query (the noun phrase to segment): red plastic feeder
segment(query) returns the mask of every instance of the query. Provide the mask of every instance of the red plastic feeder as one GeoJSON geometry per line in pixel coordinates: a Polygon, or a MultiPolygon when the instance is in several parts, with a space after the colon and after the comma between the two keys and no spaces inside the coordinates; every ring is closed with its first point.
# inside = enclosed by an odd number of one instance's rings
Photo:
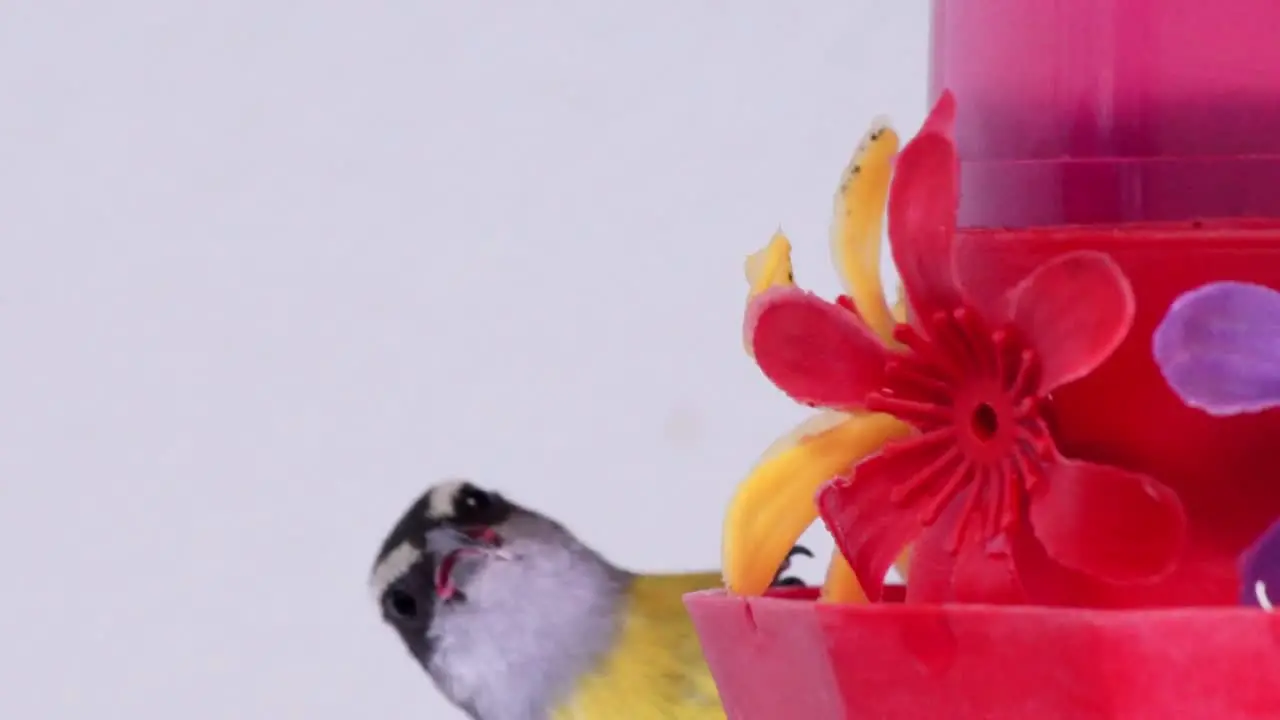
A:
{"type": "Polygon", "coordinates": [[[828,606],[794,593],[749,599],[709,591],[686,598],[729,717],[737,720],[1000,719],[1280,718],[1280,621],[1271,614],[1239,606],[1238,556],[1280,513],[1280,491],[1273,448],[1280,439],[1280,412],[1217,418],[1187,407],[1169,390],[1152,358],[1151,334],[1176,296],[1209,281],[1239,279],[1280,289],[1280,42],[1280,4],[1273,0],[934,0],[930,98],[949,88],[958,102],[955,136],[961,157],[960,234],[981,260],[964,269],[969,282],[1008,282],[1068,248],[1108,252],[1127,274],[1136,296],[1136,317],[1127,341],[1095,373],[1053,394],[1061,450],[1148,474],[1179,490],[1191,526],[1187,553],[1174,576],[1159,584],[1069,598],[1070,608],[883,603],[828,606]]]}
{"type": "Polygon", "coordinates": [[[1149,611],[1081,610],[1067,611],[1036,607],[905,605],[893,603],[859,606],[820,605],[800,596],[733,599],[713,591],[689,596],[687,602],[720,690],[727,716],[734,720],[836,719],[897,720],[1083,720],[1121,718],[1127,720],[1274,719],[1280,706],[1280,617],[1251,608],[1227,607],[1149,611]]]}

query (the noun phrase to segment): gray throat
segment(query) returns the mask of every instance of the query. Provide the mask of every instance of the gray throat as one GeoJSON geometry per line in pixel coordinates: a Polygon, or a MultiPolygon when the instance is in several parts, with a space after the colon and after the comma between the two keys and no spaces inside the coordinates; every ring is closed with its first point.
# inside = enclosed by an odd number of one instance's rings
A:
{"type": "Polygon", "coordinates": [[[441,691],[475,720],[547,720],[551,711],[571,693],[580,678],[595,668],[603,655],[613,646],[622,622],[620,607],[633,575],[615,567],[588,548],[576,543],[552,549],[542,546],[514,561],[491,562],[465,589],[466,601],[441,605],[429,633],[433,650],[426,668],[441,691]]]}

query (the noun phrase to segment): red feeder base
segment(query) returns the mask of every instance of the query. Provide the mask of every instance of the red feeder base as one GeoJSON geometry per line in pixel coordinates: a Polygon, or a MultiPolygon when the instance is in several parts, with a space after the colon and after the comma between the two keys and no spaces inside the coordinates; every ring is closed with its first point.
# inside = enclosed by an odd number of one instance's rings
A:
{"type": "Polygon", "coordinates": [[[1255,609],[1231,607],[1148,610],[1093,610],[962,605],[826,605],[813,602],[814,591],[747,599],[708,590],[685,598],[730,720],[1143,720],[1273,720],[1280,716],[1280,616],[1255,609]]]}

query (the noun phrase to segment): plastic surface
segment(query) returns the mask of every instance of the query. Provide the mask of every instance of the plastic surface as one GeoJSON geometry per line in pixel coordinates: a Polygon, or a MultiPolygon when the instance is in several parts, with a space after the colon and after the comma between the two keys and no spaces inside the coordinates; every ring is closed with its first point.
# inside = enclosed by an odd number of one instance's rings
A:
{"type": "Polygon", "coordinates": [[[1273,719],[1280,704],[1280,617],[1254,609],[1232,608],[1137,611],[1064,610],[1030,607],[998,609],[973,605],[826,605],[799,599],[729,597],[719,590],[685,596],[730,720],[873,720],[1128,720],[1182,718],[1226,720],[1273,719]]]}
{"type": "Polygon", "coordinates": [[[1280,288],[1280,220],[1224,220],[1195,224],[962,231],[960,240],[974,246],[972,262],[962,271],[974,282],[1004,282],[1065,249],[1092,249],[1107,252],[1124,270],[1132,285],[1136,301],[1133,329],[1118,350],[1090,376],[1060,389],[1054,396],[1056,436],[1065,453],[1078,453],[1153,476],[1179,493],[1187,510],[1192,551],[1169,580],[1152,586],[1119,590],[1107,596],[1073,598],[1077,605],[1199,605],[1233,603],[1238,595],[1237,558],[1280,514],[1280,483],[1276,482],[1274,447],[1280,432],[1280,411],[1216,418],[1182,404],[1165,382],[1152,357],[1152,333],[1177,295],[1211,281],[1231,279],[1280,288]]]}
{"type": "Polygon", "coordinates": [[[960,273],[966,285],[1006,286],[1056,255],[1081,249],[1107,252],[1129,279],[1135,299],[1133,326],[1121,346],[1090,375],[1054,390],[1051,424],[1061,452],[1147,474],[1176,490],[1187,509],[1189,548],[1173,574],[1154,584],[1104,588],[1058,599],[1066,607],[901,604],[820,604],[804,599],[730,597],[721,592],[697,593],[686,599],[730,719],[1016,720],[1182,718],[1280,718],[1280,620],[1240,582],[1238,558],[1280,515],[1275,449],[1280,433],[1280,410],[1216,418],[1181,403],[1155,366],[1152,334],[1176,297],[1207,283],[1231,279],[1280,289],[1280,44],[1280,3],[1270,0],[935,0],[929,102],[950,90],[957,100],[955,135],[961,162],[959,240],[968,246],[960,273]]]}
{"type": "Polygon", "coordinates": [[[1280,42],[1276,42],[1280,5],[1274,0],[934,0],[929,102],[949,88],[958,98],[956,137],[963,162],[961,224],[967,226],[1017,226],[1280,215],[1280,106],[1280,42]]]}
{"type": "Polygon", "coordinates": [[[1100,227],[1085,226],[1012,230],[962,229],[959,241],[971,244],[970,265],[960,269],[973,282],[1005,283],[1066,249],[1093,249],[1109,253],[1129,277],[1136,298],[1134,327],[1119,349],[1090,376],[1060,388],[1054,395],[1056,433],[1061,449],[1150,474],[1179,492],[1188,510],[1191,551],[1174,574],[1161,583],[1063,599],[1068,604],[1107,607],[1191,605],[1215,606],[1155,613],[1151,610],[1040,610],[1022,607],[822,605],[766,599],[745,600],[702,594],[687,599],[727,710],[737,720],[876,718],[1022,719],[1085,718],[1275,718],[1280,707],[1280,620],[1256,609],[1239,609],[1238,557],[1280,514],[1274,447],[1280,432],[1280,411],[1216,419],[1182,404],[1161,377],[1152,357],[1152,333],[1175,296],[1213,280],[1234,279],[1280,288],[1280,220],[1223,220],[1211,222],[1100,227]]]}
{"type": "MultiPolygon", "coordinates": [[[[1182,557],[1188,523],[1176,492],[1156,478],[1084,453],[1063,454],[1056,439],[1053,396],[1101,367],[1129,335],[1137,302],[1124,270],[1108,254],[1080,247],[1052,255],[1018,275],[963,272],[975,265],[984,270],[989,261],[984,247],[956,240],[958,156],[951,135],[956,97],[944,92],[914,137],[898,152],[886,203],[890,248],[912,313],[889,334],[865,321],[857,302],[833,302],[793,284],[773,287],[750,298],[744,314],[744,333],[759,370],[786,396],[811,408],[850,413],[848,422],[887,422],[894,432],[869,448],[845,440],[824,451],[816,443],[802,442],[797,452],[829,459],[820,473],[778,473],[768,495],[810,510],[816,500],[810,479],[828,480],[815,495],[820,516],[869,600],[879,600],[879,581],[910,545],[909,601],[1057,605],[1065,598],[1088,597],[1094,585],[1144,582],[1163,577],[1182,557]]],[[[785,526],[782,514],[760,509],[751,527],[785,526]]]]}

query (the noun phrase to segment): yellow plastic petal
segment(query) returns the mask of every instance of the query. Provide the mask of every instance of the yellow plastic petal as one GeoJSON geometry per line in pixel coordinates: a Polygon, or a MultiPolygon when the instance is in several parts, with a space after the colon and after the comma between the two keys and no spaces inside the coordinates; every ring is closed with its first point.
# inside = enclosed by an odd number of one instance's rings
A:
{"type": "Polygon", "coordinates": [[[844,171],[835,199],[830,242],[833,262],[846,292],[868,326],[887,342],[890,337],[894,323],[880,278],[880,258],[883,220],[892,170],[892,160],[899,148],[899,137],[885,119],[877,118],[859,144],[850,163],[844,171]]]}
{"type": "MultiPolygon", "coordinates": [[[[820,601],[835,603],[857,603],[866,602],[867,598],[859,580],[844,556],[837,550],[832,553],[820,595],[820,601]]],[[[905,578],[909,568],[910,547],[903,551],[895,565],[898,572],[905,578]]]]}
{"type": "Polygon", "coordinates": [[[748,256],[745,262],[745,273],[749,288],[749,298],[776,286],[785,285],[789,286],[795,284],[791,256],[791,243],[780,228],[762,249],[748,256]]]}
{"type": "MultiPolygon", "coordinates": [[[[744,270],[749,289],[747,300],[773,287],[780,286],[791,286],[795,284],[791,254],[791,244],[780,228],[764,248],[746,257],[744,270]]],[[[744,337],[744,349],[749,357],[753,357],[753,352],[748,338],[744,337]]]]}
{"type": "Polygon", "coordinates": [[[828,567],[820,597],[821,602],[840,603],[859,603],[866,602],[867,598],[863,589],[852,568],[840,552],[836,550],[832,554],[828,567]]]}
{"type": "Polygon", "coordinates": [[[911,546],[907,546],[903,551],[895,564],[895,568],[905,581],[908,576],[910,566],[911,550],[911,546]]]}
{"type": "Polygon", "coordinates": [[[897,292],[897,299],[892,308],[892,315],[897,323],[903,323],[907,322],[907,308],[905,295],[900,285],[897,292]]]}
{"type": "Polygon", "coordinates": [[[772,445],[738,488],[727,513],[722,541],[722,569],[727,587],[739,595],[760,595],[768,588],[787,554],[802,534],[818,518],[814,495],[824,482],[847,471],[864,458],[879,450],[887,441],[907,435],[911,428],[895,418],[882,414],[849,415],[828,411],[813,417],[772,445]]]}

